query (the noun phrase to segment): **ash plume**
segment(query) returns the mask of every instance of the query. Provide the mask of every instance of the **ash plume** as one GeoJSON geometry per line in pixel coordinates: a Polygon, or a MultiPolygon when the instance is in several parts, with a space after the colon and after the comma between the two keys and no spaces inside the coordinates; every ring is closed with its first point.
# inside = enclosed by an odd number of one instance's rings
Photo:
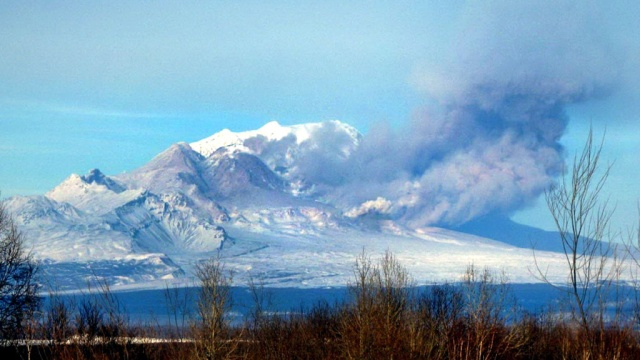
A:
{"type": "Polygon", "coordinates": [[[406,128],[396,132],[382,125],[369,131],[364,137],[357,151],[347,159],[316,157],[323,163],[304,170],[308,178],[331,189],[329,197],[352,214],[374,211],[373,201],[386,204],[382,214],[416,227],[438,224],[459,224],[489,213],[508,213],[531,203],[563,172],[564,154],[560,142],[569,121],[566,111],[567,106],[605,96],[614,88],[616,75],[610,71],[614,56],[603,40],[605,35],[582,9],[563,3],[545,3],[545,7],[528,4],[498,4],[482,2],[471,6],[465,13],[453,51],[438,63],[423,67],[415,72],[413,83],[439,106],[420,110],[406,128]]]}

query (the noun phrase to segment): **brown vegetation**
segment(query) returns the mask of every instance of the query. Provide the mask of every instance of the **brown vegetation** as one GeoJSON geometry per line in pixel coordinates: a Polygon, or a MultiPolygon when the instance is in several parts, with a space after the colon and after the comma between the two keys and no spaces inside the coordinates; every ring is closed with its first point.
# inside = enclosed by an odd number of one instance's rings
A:
{"type": "MultiPolygon", "coordinates": [[[[310,308],[282,314],[269,314],[262,303],[256,305],[251,317],[243,325],[231,326],[226,322],[224,314],[232,300],[228,291],[230,279],[219,262],[213,260],[199,265],[198,276],[203,284],[198,305],[198,314],[186,329],[172,325],[162,328],[155,326],[132,326],[126,316],[126,310],[121,307],[106,286],[100,287],[96,297],[80,302],[65,303],[53,295],[27,342],[17,342],[12,346],[0,347],[0,358],[64,359],[495,359],[635,359],[640,348],[640,340],[631,323],[612,323],[605,327],[585,328],[581,323],[552,317],[553,313],[526,314],[515,305],[504,275],[470,266],[460,283],[439,285],[419,289],[413,286],[410,276],[391,253],[386,253],[377,263],[363,253],[354,266],[355,281],[349,285],[350,297],[344,302],[331,305],[321,301],[310,308]]],[[[254,299],[262,299],[263,288],[253,286],[254,299]]]]}

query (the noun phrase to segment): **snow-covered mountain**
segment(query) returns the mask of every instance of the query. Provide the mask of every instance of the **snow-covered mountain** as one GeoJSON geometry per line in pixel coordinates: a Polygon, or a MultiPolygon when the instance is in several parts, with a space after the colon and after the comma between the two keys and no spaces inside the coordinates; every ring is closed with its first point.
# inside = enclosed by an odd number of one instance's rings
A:
{"type": "MultiPolygon", "coordinates": [[[[15,197],[8,199],[6,204],[25,233],[35,256],[42,261],[44,272],[56,287],[66,289],[82,288],[92,277],[104,279],[114,286],[128,287],[163,286],[166,281],[184,281],[190,277],[192,266],[199,260],[220,254],[227,267],[235,272],[236,283],[241,283],[249,277],[257,278],[272,286],[344,286],[351,277],[354,257],[364,250],[375,255],[390,249],[420,282],[457,278],[469,263],[503,268],[517,281],[535,281],[524,264],[533,264],[530,250],[481,237],[433,227],[412,228],[396,220],[380,216],[389,205],[385,198],[374,198],[357,208],[345,207],[331,197],[327,186],[322,187],[308,176],[310,168],[335,161],[346,161],[360,146],[362,136],[352,126],[336,121],[288,126],[272,122],[257,130],[238,133],[225,130],[192,144],[178,142],[135,171],[110,177],[95,169],[84,175],[74,174],[43,196],[15,197]]],[[[538,260],[552,267],[562,265],[559,253],[541,252],[538,260]]]]}
{"type": "Polygon", "coordinates": [[[304,169],[318,160],[317,153],[339,159],[346,159],[355,151],[360,143],[362,136],[355,128],[338,121],[331,121],[288,126],[283,126],[273,121],[254,131],[235,133],[228,130],[224,130],[200,141],[190,144],[192,149],[205,157],[209,157],[216,153],[220,156],[231,154],[248,154],[257,157],[272,171],[287,182],[291,193],[295,195],[306,194],[313,194],[315,185],[306,178],[304,169]]]}

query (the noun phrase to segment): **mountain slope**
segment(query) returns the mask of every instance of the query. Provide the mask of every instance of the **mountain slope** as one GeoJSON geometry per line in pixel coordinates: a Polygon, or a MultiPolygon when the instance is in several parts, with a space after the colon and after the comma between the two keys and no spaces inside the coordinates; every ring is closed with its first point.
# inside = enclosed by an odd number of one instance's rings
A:
{"type": "MultiPolygon", "coordinates": [[[[512,246],[523,229],[512,226],[506,237],[498,238],[499,232],[490,232],[479,223],[471,223],[458,229],[497,238],[500,242],[459,232],[430,227],[411,227],[384,215],[389,202],[380,197],[364,202],[359,208],[343,208],[325,183],[322,190],[309,171],[322,175],[322,167],[335,163],[346,164],[360,146],[361,136],[354,128],[336,121],[286,127],[273,122],[255,131],[236,133],[225,130],[192,144],[176,143],[133,172],[108,177],[95,168],[86,175],[72,175],[44,196],[13,197],[6,204],[26,234],[35,257],[42,260],[44,271],[62,288],[75,289],[83,287],[87,280],[96,277],[122,287],[163,286],[165,281],[185,282],[190,276],[192,268],[199,260],[219,254],[241,283],[252,276],[271,286],[343,286],[350,277],[354,257],[364,249],[376,255],[390,249],[422,282],[457,278],[470,263],[508,268],[516,281],[536,281],[522,264],[532,260],[530,250],[512,246]]],[[[553,253],[541,251],[538,260],[552,268],[562,265],[562,258],[553,253]]]]}
{"type": "Polygon", "coordinates": [[[474,234],[493,239],[521,248],[528,248],[547,251],[562,252],[563,250],[562,244],[558,233],[544,230],[525,225],[519,224],[503,216],[488,216],[473,220],[460,226],[453,228],[457,231],[474,234]]]}

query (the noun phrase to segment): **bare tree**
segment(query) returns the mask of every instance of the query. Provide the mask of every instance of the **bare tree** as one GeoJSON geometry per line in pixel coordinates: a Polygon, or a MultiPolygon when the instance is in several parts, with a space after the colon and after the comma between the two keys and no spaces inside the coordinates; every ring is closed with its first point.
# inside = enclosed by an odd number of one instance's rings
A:
{"type": "Polygon", "coordinates": [[[193,300],[190,292],[182,288],[177,284],[166,284],[164,294],[169,324],[169,336],[179,339],[184,339],[189,318],[191,318],[190,306],[189,305],[193,300]]]}
{"type": "Polygon", "coordinates": [[[638,216],[638,222],[636,226],[629,229],[628,230],[624,241],[627,252],[632,261],[635,266],[630,266],[629,271],[632,289],[632,293],[635,299],[634,310],[634,319],[636,323],[640,323],[640,201],[637,206],[638,216]]]}
{"type": "Polygon", "coordinates": [[[511,290],[508,277],[505,272],[494,272],[488,268],[480,269],[470,263],[463,276],[461,286],[461,294],[463,298],[463,307],[465,322],[468,329],[466,333],[466,340],[459,350],[467,356],[473,354],[470,358],[485,359],[497,359],[505,357],[509,354],[519,352],[526,343],[526,335],[519,331],[517,327],[507,327],[503,325],[517,321],[519,309],[514,295],[511,290]],[[495,336],[500,332],[503,336],[495,336]]]}
{"type": "Polygon", "coordinates": [[[349,285],[349,290],[354,301],[352,307],[348,309],[348,315],[342,320],[341,331],[348,335],[343,336],[343,346],[346,358],[393,358],[395,353],[401,346],[402,339],[399,335],[407,323],[409,311],[414,297],[412,290],[414,283],[407,271],[390,251],[386,251],[378,262],[374,263],[364,251],[357,257],[354,269],[355,282],[349,285]]]}
{"type": "Polygon", "coordinates": [[[36,264],[29,253],[25,251],[23,235],[18,229],[13,219],[8,212],[4,204],[0,201],[0,339],[19,338],[22,334],[23,326],[38,305],[37,286],[35,279],[37,268],[36,264]]]}
{"type": "MultiPolygon", "coordinates": [[[[563,177],[562,182],[545,193],[545,199],[558,231],[563,248],[568,272],[569,291],[574,307],[574,317],[588,331],[591,321],[595,320],[602,326],[605,300],[612,282],[615,278],[621,260],[612,256],[617,251],[610,241],[613,237],[609,225],[613,211],[606,200],[600,201],[601,191],[609,175],[610,165],[600,169],[600,158],[603,141],[594,145],[592,131],[590,130],[581,154],[575,156],[569,179],[563,177]]],[[[547,274],[536,261],[536,268],[541,279],[550,284],[547,274]]]]}
{"type": "Polygon", "coordinates": [[[195,266],[195,274],[199,281],[200,289],[197,307],[200,323],[194,327],[196,351],[196,357],[200,359],[214,359],[227,358],[235,349],[235,345],[228,340],[230,329],[224,315],[231,310],[232,304],[230,289],[232,278],[230,273],[226,271],[218,256],[199,263],[195,266]]]}

